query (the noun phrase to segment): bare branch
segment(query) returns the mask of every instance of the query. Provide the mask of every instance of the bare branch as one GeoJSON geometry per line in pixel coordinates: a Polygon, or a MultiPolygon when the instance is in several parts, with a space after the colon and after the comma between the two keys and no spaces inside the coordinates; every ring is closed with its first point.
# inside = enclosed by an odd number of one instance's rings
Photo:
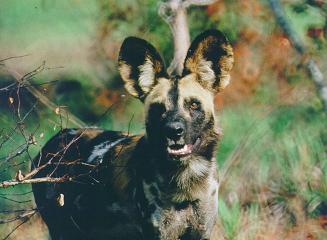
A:
{"type": "Polygon", "coordinates": [[[25,184],[40,183],[47,182],[58,183],[62,182],[69,181],[72,179],[66,175],[65,176],[57,178],[47,177],[38,178],[22,180],[23,181],[12,180],[4,181],[0,183],[0,188],[5,188],[13,186],[20,184],[25,184]]]}
{"type": "Polygon", "coordinates": [[[16,203],[24,203],[31,202],[31,200],[17,200],[1,195],[0,194],[0,198],[3,199],[16,203]]]}
{"type": "Polygon", "coordinates": [[[15,90],[20,87],[21,88],[27,88],[31,86],[40,86],[48,84],[52,84],[58,82],[58,80],[50,80],[52,81],[48,81],[36,84],[28,84],[26,83],[22,86],[17,85],[17,83],[15,82],[5,87],[1,88],[0,87],[0,91],[10,91],[15,90]]]}
{"type": "Polygon", "coordinates": [[[35,214],[38,211],[36,210],[30,210],[32,211],[27,211],[14,217],[15,218],[4,219],[0,219],[0,224],[9,223],[15,221],[20,220],[35,214]]]}
{"type": "MultiPolygon", "coordinates": [[[[25,83],[26,81],[29,85],[28,80],[36,74],[40,72],[44,69],[44,64],[43,64],[28,74],[22,75],[16,71],[12,69],[7,69],[7,70],[16,80],[19,84],[25,83]]],[[[30,84],[28,88],[27,86],[27,90],[32,94],[43,104],[49,108],[54,110],[57,106],[39,91],[34,87],[30,84]]],[[[69,121],[73,124],[78,127],[82,127],[86,126],[86,124],[67,110],[63,110],[69,117],[69,121]]]]}
{"type": "Polygon", "coordinates": [[[23,212],[34,211],[38,211],[38,209],[36,208],[33,208],[29,209],[19,209],[11,210],[13,209],[9,210],[0,210],[0,214],[5,214],[3,213],[8,214],[19,213],[23,212]]]}
{"type": "Polygon", "coordinates": [[[0,63],[4,62],[8,60],[19,58],[21,58],[31,55],[29,54],[24,54],[26,55],[14,56],[9,57],[2,59],[0,59],[0,63]]]}
{"type": "Polygon", "coordinates": [[[22,222],[17,225],[14,229],[9,232],[10,233],[6,235],[8,236],[6,236],[1,240],[6,240],[20,227],[28,221],[30,220],[30,218],[34,216],[37,212],[36,211],[34,212],[30,215],[26,216],[23,218],[20,219],[24,219],[22,222]]]}
{"type": "Polygon", "coordinates": [[[190,42],[190,38],[188,26],[187,22],[186,9],[183,5],[183,0],[171,0],[166,3],[162,3],[159,7],[159,14],[166,22],[169,26],[172,32],[174,44],[174,56],[172,61],[170,65],[167,70],[168,74],[177,73],[175,74],[181,75],[183,70],[183,65],[190,42]]]}

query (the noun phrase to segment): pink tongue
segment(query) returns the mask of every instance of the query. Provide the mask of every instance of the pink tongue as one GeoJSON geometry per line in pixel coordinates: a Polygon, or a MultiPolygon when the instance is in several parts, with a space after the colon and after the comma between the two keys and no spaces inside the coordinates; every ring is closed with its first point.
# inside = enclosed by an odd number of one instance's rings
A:
{"type": "Polygon", "coordinates": [[[189,145],[184,145],[184,147],[180,149],[177,149],[175,150],[168,147],[168,153],[174,155],[183,155],[190,154],[192,151],[192,144],[187,144],[189,145]]]}

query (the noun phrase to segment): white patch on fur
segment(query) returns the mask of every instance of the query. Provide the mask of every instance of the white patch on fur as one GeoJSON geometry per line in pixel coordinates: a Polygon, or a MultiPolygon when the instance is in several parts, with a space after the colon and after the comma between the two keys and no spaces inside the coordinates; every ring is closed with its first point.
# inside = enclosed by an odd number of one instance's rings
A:
{"type": "Polygon", "coordinates": [[[154,212],[151,216],[151,221],[154,227],[158,227],[160,226],[160,222],[162,209],[156,204],[155,203],[156,208],[154,212]]]}
{"type": "Polygon", "coordinates": [[[150,91],[153,84],[154,83],[155,75],[154,67],[152,61],[148,58],[146,58],[144,64],[138,67],[140,72],[139,81],[139,85],[144,92],[147,93],[150,91]]]}
{"type": "Polygon", "coordinates": [[[79,128],[78,130],[74,129],[69,129],[68,134],[72,135],[76,135],[76,134],[80,133],[80,132],[79,128]]]}
{"type": "Polygon", "coordinates": [[[211,85],[215,82],[216,78],[215,72],[213,71],[212,67],[212,63],[211,61],[207,61],[202,58],[201,58],[198,63],[197,69],[197,73],[198,73],[200,77],[200,81],[204,82],[208,82],[212,84],[211,85]]]}
{"type": "Polygon", "coordinates": [[[98,145],[94,146],[94,148],[92,152],[88,158],[87,162],[89,163],[94,161],[95,159],[99,159],[101,163],[106,152],[108,152],[111,148],[115,146],[127,138],[122,138],[113,142],[107,141],[104,142],[98,145]]]}
{"type": "Polygon", "coordinates": [[[200,178],[201,177],[205,176],[208,172],[209,167],[208,166],[208,162],[204,160],[197,159],[190,162],[189,167],[191,171],[193,174],[194,175],[200,178]]]}
{"type": "Polygon", "coordinates": [[[121,62],[119,68],[120,73],[122,78],[125,83],[125,89],[133,96],[138,97],[138,92],[135,90],[134,85],[134,80],[132,79],[130,79],[131,70],[131,66],[130,66],[124,62],[121,62]]]}
{"type": "Polygon", "coordinates": [[[88,131],[91,130],[95,129],[100,131],[104,131],[96,126],[87,126],[87,128],[73,129],[69,129],[69,131],[67,133],[70,135],[75,135],[80,134],[78,135],[83,135],[83,133],[88,131]]]}

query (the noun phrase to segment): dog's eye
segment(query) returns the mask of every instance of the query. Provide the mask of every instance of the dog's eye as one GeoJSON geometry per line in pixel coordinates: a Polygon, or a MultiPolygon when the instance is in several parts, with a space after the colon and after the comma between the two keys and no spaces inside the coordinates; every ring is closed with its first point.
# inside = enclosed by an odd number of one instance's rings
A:
{"type": "Polygon", "coordinates": [[[198,102],[194,101],[193,100],[190,104],[190,109],[193,110],[198,110],[200,108],[200,104],[198,102]]]}

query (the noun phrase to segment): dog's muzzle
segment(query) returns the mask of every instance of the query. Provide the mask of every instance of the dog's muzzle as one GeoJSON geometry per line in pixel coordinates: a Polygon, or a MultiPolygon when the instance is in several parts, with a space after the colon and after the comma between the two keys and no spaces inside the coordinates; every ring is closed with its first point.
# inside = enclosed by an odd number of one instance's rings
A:
{"type": "Polygon", "coordinates": [[[167,147],[167,151],[169,155],[177,157],[182,157],[191,154],[195,148],[199,143],[200,139],[199,138],[193,143],[187,143],[185,140],[185,129],[184,125],[180,122],[172,122],[167,124],[166,123],[166,127],[167,147]]]}

